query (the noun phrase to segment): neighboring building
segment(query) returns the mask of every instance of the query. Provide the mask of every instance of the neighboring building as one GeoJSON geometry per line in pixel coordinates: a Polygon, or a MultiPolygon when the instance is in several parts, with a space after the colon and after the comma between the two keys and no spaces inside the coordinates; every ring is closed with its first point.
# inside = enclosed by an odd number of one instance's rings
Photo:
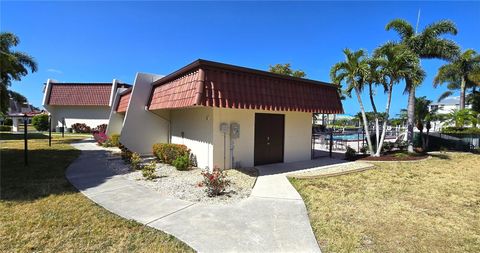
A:
{"type": "Polygon", "coordinates": [[[23,127],[23,119],[25,115],[27,115],[29,125],[31,122],[31,118],[36,115],[42,113],[42,112],[27,102],[23,103],[22,103],[11,98],[10,97],[9,103],[9,107],[7,113],[7,117],[12,119],[12,131],[16,132],[21,130],[20,127],[23,127]]]}
{"type": "MultiPolygon", "coordinates": [[[[461,97],[458,96],[454,97],[448,97],[438,102],[432,103],[429,107],[429,111],[436,110],[437,115],[438,114],[446,114],[450,113],[454,110],[458,110],[460,107],[460,98],[461,97]]],[[[467,104],[466,103],[465,108],[471,108],[471,105],[467,104]]]]}
{"type": "Polygon", "coordinates": [[[110,83],[62,83],[49,79],[46,84],[44,90],[43,107],[51,114],[52,120],[52,131],[57,127],[63,127],[70,128],[72,124],[79,123],[84,123],[92,128],[102,124],[107,124],[110,116],[110,108],[113,102],[114,96],[118,89],[122,89],[130,87],[130,85],[121,83],[115,79],[110,83]]]}
{"type": "Polygon", "coordinates": [[[241,167],[250,167],[263,164],[306,160],[311,159],[312,113],[336,114],[343,113],[342,105],[336,87],[331,84],[214,62],[202,60],[198,60],[165,77],[149,74],[137,73],[133,88],[117,92],[111,110],[107,134],[121,133],[120,142],[132,151],[145,154],[151,152],[153,143],[172,143],[185,144],[197,158],[198,166],[204,168],[217,166],[222,168],[241,167]]]}

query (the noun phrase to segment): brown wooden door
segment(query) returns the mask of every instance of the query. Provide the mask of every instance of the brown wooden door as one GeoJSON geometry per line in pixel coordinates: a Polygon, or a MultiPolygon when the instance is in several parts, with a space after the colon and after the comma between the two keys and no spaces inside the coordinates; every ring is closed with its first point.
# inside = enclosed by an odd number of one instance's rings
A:
{"type": "Polygon", "coordinates": [[[277,114],[255,113],[255,127],[254,160],[254,165],[277,163],[283,162],[284,150],[284,114],[277,114]]]}

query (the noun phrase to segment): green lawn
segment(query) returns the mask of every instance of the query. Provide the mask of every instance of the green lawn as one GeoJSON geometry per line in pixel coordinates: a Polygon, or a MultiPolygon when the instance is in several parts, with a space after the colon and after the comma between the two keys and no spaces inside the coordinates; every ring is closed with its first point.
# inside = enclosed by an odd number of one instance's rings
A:
{"type": "Polygon", "coordinates": [[[305,200],[314,232],[323,252],[480,252],[480,155],[457,153],[447,153],[423,161],[403,163],[393,162],[376,164],[376,169],[354,174],[323,178],[307,179],[290,179],[305,200]]]}
{"type": "Polygon", "coordinates": [[[29,140],[29,167],[23,167],[23,136],[1,133],[0,137],[1,141],[0,224],[0,252],[162,252],[192,252],[191,248],[173,237],[135,222],[123,219],[109,212],[95,204],[80,193],[65,179],[64,172],[68,165],[79,155],[80,151],[73,149],[68,143],[83,137],[79,135],[67,135],[62,139],[60,135],[55,135],[50,149],[47,137],[36,134],[29,137],[36,139],[29,140]]]}

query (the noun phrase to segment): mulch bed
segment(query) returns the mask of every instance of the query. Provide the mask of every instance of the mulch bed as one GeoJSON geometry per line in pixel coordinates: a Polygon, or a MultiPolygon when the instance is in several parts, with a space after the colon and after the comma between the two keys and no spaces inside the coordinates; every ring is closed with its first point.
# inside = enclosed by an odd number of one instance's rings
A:
{"type": "Polygon", "coordinates": [[[378,157],[372,157],[368,155],[358,155],[356,161],[412,161],[425,159],[429,157],[429,155],[427,154],[417,153],[413,155],[398,156],[396,155],[400,153],[398,152],[390,152],[392,153],[383,154],[382,156],[378,157]]]}

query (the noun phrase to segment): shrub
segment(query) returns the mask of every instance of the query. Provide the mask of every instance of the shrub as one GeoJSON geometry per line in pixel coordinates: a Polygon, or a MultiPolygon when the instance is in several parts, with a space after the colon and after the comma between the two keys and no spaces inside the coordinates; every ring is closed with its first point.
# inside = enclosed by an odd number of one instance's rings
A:
{"type": "Polygon", "coordinates": [[[441,131],[441,133],[446,134],[480,134],[480,128],[474,127],[467,128],[461,127],[444,127],[441,131]]]}
{"type": "Polygon", "coordinates": [[[345,159],[351,161],[355,159],[356,155],[356,151],[352,148],[349,146],[347,146],[345,154],[345,159]]]}
{"type": "Polygon", "coordinates": [[[153,154],[164,163],[168,164],[172,164],[173,161],[177,158],[181,156],[189,156],[190,151],[185,145],[177,144],[172,144],[158,143],[153,145],[153,154]]]}
{"type": "Polygon", "coordinates": [[[0,125],[0,131],[11,131],[12,129],[12,127],[7,125],[0,125]]]}
{"type": "Polygon", "coordinates": [[[132,170],[138,170],[142,169],[141,164],[142,160],[139,154],[135,152],[133,152],[130,157],[130,162],[132,170]]]}
{"type": "Polygon", "coordinates": [[[394,143],[390,142],[384,142],[382,146],[382,151],[385,152],[390,152],[394,147],[394,143]]]}
{"type": "Polygon", "coordinates": [[[367,153],[368,149],[366,146],[362,146],[364,147],[360,148],[360,152],[365,155],[367,153]]]}
{"type": "Polygon", "coordinates": [[[98,142],[97,143],[101,145],[108,140],[108,136],[103,132],[98,132],[100,133],[94,133],[93,135],[94,139],[98,142]]]}
{"type": "Polygon", "coordinates": [[[119,146],[119,142],[120,136],[119,134],[112,134],[109,139],[110,139],[110,140],[112,144],[112,145],[117,147],[119,146]]]}
{"type": "Polygon", "coordinates": [[[94,129],[95,132],[104,133],[106,132],[107,124],[103,124],[99,125],[95,128],[94,129]]]}
{"type": "Polygon", "coordinates": [[[400,151],[402,151],[406,150],[408,146],[408,142],[406,141],[401,141],[397,146],[400,151]]]}
{"type": "Polygon", "coordinates": [[[223,170],[219,169],[218,167],[214,167],[212,172],[211,173],[207,170],[201,173],[203,177],[202,185],[206,187],[205,191],[207,192],[207,195],[211,197],[219,195],[224,192],[226,188],[230,185],[230,180],[227,179],[227,173],[223,170]]]}
{"type": "Polygon", "coordinates": [[[184,155],[177,157],[172,163],[172,164],[175,168],[176,167],[177,170],[187,170],[190,166],[190,159],[188,155],[184,155]]]}
{"type": "Polygon", "coordinates": [[[126,162],[130,162],[130,159],[132,155],[132,152],[130,150],[120,143],[119,142],[119,146],[118,146],[121,151],[121,156],[122,160],[124,160],[126,162]]]}
{"type": "Polygon", "coordinates": [[[143,166],[142,167],[142,173],[143,177],[147,179],[148,180],[152,180],[156,178],[157,178],[156,173],[155,175],[156,165],[155,161],[151,161],[151,162],[143,166]]]}
{"type": "Polygon", "coordinates": [[[47,114],[38,114],[40,115],[35,115],[32,119],[32,124],[38,132],[39,131],[47,131],[49,127],[49,118],[47,114]]]}
{"type": "Polygon", "coordinates": [[[76,123],[71,125],[72,130],[76,133],[91,133],[91,128],[84,123],[76,123]]]}
{"type": "Polygon", "coordinates": [[[13,124],[13,120],[11,118],[7,118],[6,120],[5,118],[4,125],[8,126],[12,126],[13,124]]]}

